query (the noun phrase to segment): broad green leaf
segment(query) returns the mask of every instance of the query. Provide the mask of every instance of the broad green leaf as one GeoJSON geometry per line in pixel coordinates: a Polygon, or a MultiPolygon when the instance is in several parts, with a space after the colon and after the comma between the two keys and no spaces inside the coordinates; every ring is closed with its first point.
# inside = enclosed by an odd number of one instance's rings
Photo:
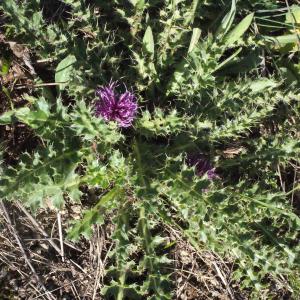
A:
{"type": "Polygon", "coordinates": [[[16,116],[20,121],[28,125],[32,128],[37,128],[39,127],[48,120],[49,116],[50,116],[49,105],[45,100],[46,99],[40,98],[36,104],[36,109],[34,110],[28,111],[27,113],[23,114],[18,113],[16,116]]]}
{"type": "Polygon", "coordinates": [[[295,24],[300,24],[300,6],[296,5],[292,5],[288,11],[286,15],[286,23],[295,24]]]}
{"type": "Polygon", "coordinates": [[[262,78],[256,81],[253,81],[250,86],[250,89],[255,93],[260,92],[264,90],[269,88],[273,88],[277,86],[278,84],[278,83],[271,79],[266,78],[262,78]]]}
{"type": "Polygon", "coordinates": [[[13,117],[15,113],[15,111],[11,110],[13,111],[10,111],[6,112],[1,115],[0,116],[0,125],[4,125],[11,124],[13,119],[13,117]]]}
{"type": "Polygon", "coordinates": [[[275,46],[280,47],[286,46],[288,44],[294,44],[299,42],[299,35],[297,34],[285,34],[287,35],[283,35],[275,37],[268,36],[264,36],[264,39],[268,42],[273,43],[275,46]]]}
{"type": "Polygon", "coordinates": [[[69,55],[60,62],[57,67],[55,73],[55,81],[56,83],[60,83],[59,87],[62,91],[66,86],[67,82],[69,81],[74,68],[73,66],[76,61],[76,59],[74,55],[69,55]]]}
{"type": "Polygon", "coordinates": [[[185,25],[191,24],[191,25],[193,24],[197,9],[197,8],[199,4],[199,0],[193,0],[189,14],[185,17],[185,25]]]}
{"type": "Polygon", "coordinates": [[[300,71],[299,65],[295,64],[293,61],[288,59],[289,58],[284,58],[280,61],[279,61],[278,65],[281,75],[285,82],[288,86],[295,85],[299,85],[300,81],[300,76],[299,69],[300,71]]]}
{"type": "Polygon", "coordinates": [[[150,26],[148,26],[144,35],[143,40],[143,49],[147,52],[153,56],[154,54],[154,40],[152,30],[150,26]]]}
{"type": "Polygon", "coordinates": [[[188,52],[189,53],[194,49],[199,40],[201,33],[201,29],[199,28],[193,28],[192,36],[191,39],[189,47],[188,52]]]}
{"type": "Polygon", "coordinates": [[[8,111],[0,115],[0,125],[6,125],[10,124],[18,119],[22,119],[22,118],[30,113],[30,109],[27,107],[23,107],[15,110],[8,111]]]}
{"type": "Polygon", "coordinates": [[[229,46],[233,44],[239,40],[248,29],[252,22],[254,15],[254,13],[252,13],[247,16],[230,32],[226,35],[225,40],[225,44],[229,46]]]}
{"type": "Polygon", "coordinates": [[[145,0],[129,0],[129,1],[133,6],[139,10],[143,10],[145,7],[145,0]]]}
{"type": "Polygon", "coordinates": [[[10,62],[7,60],[3,58],[0,60],[1,62],[1,72],[0,72],[2,76],[5,75],[7,75],[9,71],[10,66],[10,62]]]}
{"type": "Polygon", "coordinates": [[[221,24],[216,33],[217,35],[221,34],[221,35],[225,34],[229,31],[234,19],[236,12],[236,0],[232,0],[231,6],[231,10],[226,14],[221,23],[221,24]]]}
{"type": "Polygon", "coordinates": [[[299,51],[299,44],[300,40],[299,36],[296,32],[295,34],[291,34],[281,35],[276,37],[270,36],[264,36],[263,38],[265,43],[270,47],[272,47],[284,54],[291,52],[295,52],[299,51]]]}

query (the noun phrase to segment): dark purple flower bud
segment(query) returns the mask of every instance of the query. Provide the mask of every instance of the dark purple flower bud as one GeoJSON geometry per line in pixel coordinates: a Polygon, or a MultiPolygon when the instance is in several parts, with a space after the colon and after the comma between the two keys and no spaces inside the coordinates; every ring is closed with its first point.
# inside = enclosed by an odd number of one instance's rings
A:
{"type": "Polygon", "coordinates": [[[208,179],[213,180],[217,178],[218,178],[218,176],[215,170],[215,169],[207,158],[202,154],[191,154],[193,155],[188,155],[187,160],[187,162],[188,166],[192,167],[195,166],[195,171],[197,176],[202,176],[207,173],[208,179]]]}
{"type": "Polygon", "coordinates": [[[138,106],[136,102],[136,99],[133,93],[127,91],[119,95],[115,90],[116,86],[117,86],[116,82],[112,82],[107,86],[98,88],[96,91],[96,95],[99,96],[99,100],[95,104],[95,115],[102,118],[107,121],[116,121],[120,127],[127,127],[131,126],[134,118],[137,111],[138,106]]]}

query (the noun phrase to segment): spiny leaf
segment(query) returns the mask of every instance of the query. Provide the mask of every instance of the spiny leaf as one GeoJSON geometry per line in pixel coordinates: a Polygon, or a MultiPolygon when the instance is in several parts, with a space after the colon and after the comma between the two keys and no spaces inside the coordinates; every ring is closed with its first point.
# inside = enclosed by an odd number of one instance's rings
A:
{"type": "Polygon", "coordinates": [[[92,226],[96,224],[103,224],[104,220],[104,210],[100,211],[100,209],[104,209],[107,202],[116,200],[120,195],[121,191],[118,187],[114,187],[113,189],[106,194],[100,198],[99,202],[91,209],[85,212],[82,220],[77,221],[68,232],[68,238],[72,240],[78,240],[81,234],[82,235],[87,238],[91,237],[92,231],[92,226]]]}

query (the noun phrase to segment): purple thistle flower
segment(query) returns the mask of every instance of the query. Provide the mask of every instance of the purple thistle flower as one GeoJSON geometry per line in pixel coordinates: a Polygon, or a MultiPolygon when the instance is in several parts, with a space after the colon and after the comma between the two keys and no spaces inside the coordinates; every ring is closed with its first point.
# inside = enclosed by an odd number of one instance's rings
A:
{"type": "Polygon", "coordinates": [[[114,91],[118,83],[112,82],[107,86],[98,88],[96,91],[96,95],[99,96],[99,100],[95,104],[95,114],[97,117],[101,116],[104,120],[109,121],[116,121],[120,127],[127,127],[131,126],[134,118],[137,111],[138,106],[136,102],[136,98],[134,94],[126,90],[127,91],[120,95],[114,91]]]}
{"type": "Polygon", "coordinates": [[[195,172],[197,176],[202,176],[205,174],[207,174],[209,180],[213,180],[219,177],[216,172],[215,169],[207,158],[202,154],[191,154],[193,155],[188,155],[187,160],[187,162],[188,166],[192,167],[195,166],[195,172]]]}

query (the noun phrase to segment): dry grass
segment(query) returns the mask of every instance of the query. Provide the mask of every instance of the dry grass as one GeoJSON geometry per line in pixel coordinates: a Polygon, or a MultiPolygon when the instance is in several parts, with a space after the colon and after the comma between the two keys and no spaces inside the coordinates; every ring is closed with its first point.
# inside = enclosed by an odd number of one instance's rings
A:
{"type": "MultiPolygon", "coordinates": [[[[104,284],[105,272],[111,262],[108,255],[112,245],[110,237],[113,228],[111,224],[95,227],[93,235],[90,240],[83,239],[75,244],[65,240],[65,231],[67,227],[67,220],[75,217],[80,208],[62,211],[62,224],[65,256],[64,263],[61,257],[57,219],[57,214],[49,209],[40,211],[34,218],[20,205],[13,205],[5,203],[5,208],[9,215],[9,221],[1,208],[0,231],[0,263],[1,269],[0,278],[2,299],[102,299],[100,291],[104,284]],[[22,250],[16,239],[16,234],[22,243],[22,250]]],[[[176,244],[169,255],[174,263],[168,267],[171,269],[174,286],[174,299],[190,300],[195,299],[248,299],[246,294],[241,293],[231,278],[232,270],[232,263],[225,262],[218,256],[208,251],[199,253],[192,248],[177,231],[171,228],[164,229],[171,240],[177,240],[176,244]]]]}
{"type": "MultiPolygon", "coordinates": [[[[64,239],[65,261],[63,262],[59,252],[60,249],[59,244],[57,220],[55,212],[47,210],[40,211],[32,223],[32,218],[28,218],[17,206],[6,205],[12,225],[12,227],[1,209],[1,225],[0,238],[1,242],[0,251],[0,257],[2,270],[1,274],[2,294],[3,300],[10,292],[14,295],[13,299],[101,299],[99,290],[102,286],[104,270],[107,262],[107,254],[111,244],[104,231],[104,228],[96,228],[93,238],[89,241],[83,240],[75,245],[64,239]],[[15,231],[22,243],[22,250],[16,240],[16,236],[13,231],[15,231]],[[38,280],[29,264],[31,264],[39,278],[38,280]],[[41,233],[42,232],[47,233],[48,237],[41,233]],[[25,257],[24,253],[26,253],[27,259],[25,257]]],[[[62,219],[63,226],[67,224],[63,221],[68,218],[67,211],[62,219]]]]}

